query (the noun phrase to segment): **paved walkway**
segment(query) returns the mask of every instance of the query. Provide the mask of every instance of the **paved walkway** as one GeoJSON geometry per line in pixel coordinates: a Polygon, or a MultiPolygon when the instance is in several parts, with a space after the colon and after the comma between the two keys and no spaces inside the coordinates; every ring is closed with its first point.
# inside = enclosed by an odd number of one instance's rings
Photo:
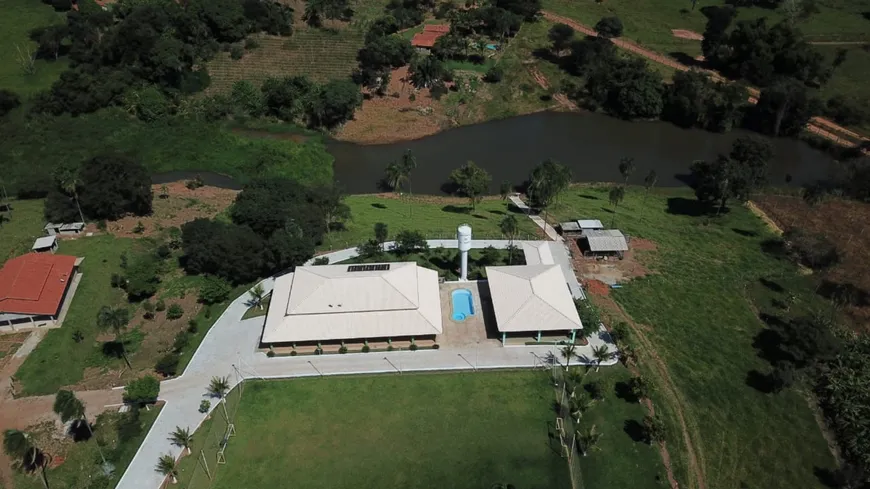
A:
{"type": "MultiPolygon", "coordinates": [[[[212,326],[182,376],[162,382],[160,397],[166,404],[116,487],[120,489],[146,489],[159,488],[164,478],[153,469],[160,455],[167,453],[177,457],[181,451],[169,443],[168,436],[177,426],[196,429],[206,417],[198,411],[200,401],[206,398],[206,387],[213,376],[229,376],[233,387],[244,378],[283,378],[362,374],[514,368],[545,367],[561,360],[553,346],[531,346],[444,348],[437,350],[392,352],[380,353],[269,358],[257,349],[265,317],[241,320],[247,309],[248,294],[244,294],[233,302],[212,326]]],[[[589,339],[589,345],[576,348],[581,363],[593,364],[592,347],[607,343],[613,351],[613,343],[606,332],[601,331],[589,339]]],[[[506,240],[472,240],[472,246],[477,248],[489,246],[504,248],[510,243],[506,240]]],[[[326,254],[332,263],[356,256],[355,248],[326,254]]],[[[430,247],[456,248],[456,240],[428,240],[430,247]]],[[[274,279],[267,279],[261,283],[268,294],[274,287],[274,279]]],[[[616,364],[615,359],[604,365],[616,364]]]]}
{"type": "Polygon", "coordinates": [[[554,228],[538,215],[531,214],[531,209],[518,195],[515,194],[508,197],[514,205],[525,212],[528,216],[538,227],[542,229],[551,240],[559,242],[563,241],[563,239],[554,228]]]}

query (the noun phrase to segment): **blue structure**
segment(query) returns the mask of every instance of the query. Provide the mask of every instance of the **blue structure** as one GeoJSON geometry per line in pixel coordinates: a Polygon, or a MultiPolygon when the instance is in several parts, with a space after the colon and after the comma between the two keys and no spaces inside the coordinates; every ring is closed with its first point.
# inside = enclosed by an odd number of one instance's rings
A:
{"type": "Polygon", "coordinates": [[[458,322],[464,320],[469,316],[474,315],[473,295],[469,289],[457,289],[451,292],[452,312],[451,319],[458,322]]]}

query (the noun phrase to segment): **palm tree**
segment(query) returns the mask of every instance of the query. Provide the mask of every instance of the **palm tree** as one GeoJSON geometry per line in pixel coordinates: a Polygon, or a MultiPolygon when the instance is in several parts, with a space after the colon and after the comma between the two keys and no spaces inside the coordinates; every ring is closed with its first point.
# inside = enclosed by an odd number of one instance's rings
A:
{"type": "Polygon", "coordinates": [[[41,468],[41,479],[45,488],[48,489],[49,487],[45,468],[49,461],[49,457],[40,449],[32,444],[30,435],[22,431],[11,429],[4,432],[4,451],[11,457],[21,459],[23,466],[28,472],[32,472],[37,468],[41,468]]]}
{"type": "Polygon", "coordinates": [[[55,401],[53,405],[53,411],[60,416],[62,422],[66,422],[72,419],[81,419],[84,415],[84,405],[75,395],[72,391],[66,390],[60,390],[56,395],[55,401]]]}
{"type": "Polygon", "coordinates": [[[636,168],[634,162],[634,158],[629,157],[625,157],[620,160],[619,169],[620,174],[624,177],[624,186],[627,186],[627,182],[629,178],[636,168]]]}
{"type": "Polygon", "coordinates": [[[601,363],[609,360],[614,357],[615,353],[610,351],[608,346],[605,344],[598,346],[593,346],[593,356],[596,361],[596,372],[598,372],[600,368],[601,363]]]}
{"type": "Polygon", "coordinates": [[[258,283],[248,292],[250,297],[249,304],[252,306],[257,306],[261,311],[263,308],[263,300],[265,293],[264,286],[260,283],[258,283]]]}
{"type": "Polygon", "coordinates": [[[646,191],[643,201],[645,202],[645,200],[651,190],[657,182],[657,173],[655,170],[651,170],[644,179],[644,184],[646,191]]]}
{"type": "Polygon", "coordinates": [[[77,171],[69,168],[63,168],[58,171],[56,177],[61,187],[67,194],[72,195],[77,207],[78,212],[80,216],[81,222],[85,222],[78,198],[77,189],[82,183],[78,175],[77,171]]]}
{"type": "Polygon", "coordinates": [[[400,162],[394,161],[389,163],[385,169],[385,182],[389,188],[393,190],[397,194],[401,193],[402,185],[407,179],[406,173],[400,162]]]}
{"type": "Polygon", "coordinates": [[[98,327],[104,330],[112,330],[115,335],[115,342],[120,345],[122,356],[128,368],[132,368],[126,353],[123,341],[119,341],[119,335],[129,322],[129,310],[123,307],[114,308],[107,306],[103,306],[99,311],[97,317],[97,323],[98,327]]]}
{"type": "MultiPolygon", "coordinates": [[[[409,198],[412,194],[411,174],[417,167],[417,160],[410,149],[406,149],[402,156],[400,165],[403,171],[405,178],[408,183],[408,190],[409,198]]],[[[412,209],[411,203],[409,199],[409,218],[411,217],[412,209]]]]}
{"type": "Polygon", "coordinates": [[[212,378],[208,387],[208,393],[213,396],[222,399],[230,389],[229,378],[227,377],[218,377],[216,376],[212,378]]]}
{"type": "Polygon", "coordinates": [[[514,240],[518,231],[518,221],[514,215],[510,214],[503,218],[499,225],[500,231],[509,239],[509,264],[512,264],[512,260],[514,248],[514,240]]]}
{"type": "Polygon", "coordinates": [[[169,441],[174,445],[183,448],[182,456],[185,452],[188,454],[192,453],[190,447],[193,441],[193,437],[189,429],[178,427],[170,434],[169,441]]]}
{"type": "Polygon", "coordinates": [[[570,405],[571,415],[575,418],[575,422],[579,423],[584,413],[594,405],[595,401],[586,393],[583,393],[570,399],[570,405]]]}
{"type": "Polygon", "coordinates": [[[566,360],[566,372],[570,367],[570,361],[573,356],[575,356],[576,350],[576,345],[573,343],[569,343],[560,349],[560,353],[566,360]]]}
{"type": "Polygon", "coordinates": [[[625,194],[625,188],[617,186],[611,189],[609,193],[609,199],[610,203],[614,206],[613,213],[612,221],[610,226],[611,228],[614,226],[617,209],[619,204],[624,200],[625,194]]]}
{"type": "Polygon", "coordinates": [[[600,449],[598,445],[602,436],[602,434],[598,432],[595,425],[593,425],[587,430],[577,430],[575,433],[579,447],[583,456],[587,456],[589,451],[600,449]]]}
{"type": "Polygon", "coordinates": [[[171,455],[165,454],[159,457],[155,470],[165,476],[171,477],[172,484],[177,484],[178,471],[175,458],[171,455]]]}

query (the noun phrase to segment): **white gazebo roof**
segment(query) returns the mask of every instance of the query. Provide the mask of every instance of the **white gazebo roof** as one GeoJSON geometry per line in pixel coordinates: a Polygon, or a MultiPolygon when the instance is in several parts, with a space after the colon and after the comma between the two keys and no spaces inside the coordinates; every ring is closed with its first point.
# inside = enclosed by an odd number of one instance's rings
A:
{"type": "Polygon", "coordinates": [[[273,343],[415,336],[440,334],[442,330],[440,301],[437,272],[421,267],[412,262],[348,265],[306,266],[297,267],[294,273],[278,277],[275,282],[261,343],[273,343]]]}
{"type": "Polygon", "coordinates": [[[44,236],[36,239],[33,246],[32,245],[32,250],[37,250],[41,249],[50,248],[54,246],[56,242],[56,236],[44,236]]]}
{"type": "Polygon", "coordinates": [[[558,265],[526,265],[524,266],[503,266],[486,268],[488,282],[498,330],[502,332],[559,331],[579,329],[583,327],[564,276],[558,265]]]}

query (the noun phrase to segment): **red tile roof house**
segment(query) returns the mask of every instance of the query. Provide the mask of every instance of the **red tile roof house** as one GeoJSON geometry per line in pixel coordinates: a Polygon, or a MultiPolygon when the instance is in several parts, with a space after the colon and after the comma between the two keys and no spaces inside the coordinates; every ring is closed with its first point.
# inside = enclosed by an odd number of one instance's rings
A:
{"type": "Polygon", "coordinates": [[[450,25],[425,25],[423,31],[414,35],[411,41],[412,47],[419,48],[431,49],[434,45],[437,39],[448,33],[450,29],[450,25]]]}
{"type": "Polygon", "coordinates": [[[60,327],[62,321],[80,279],[79,267],[83,259],[73,256],[44,253],[31,253],[8,260],[0,270],[0,332],[12,332],[24,329],[60,327]]]}

